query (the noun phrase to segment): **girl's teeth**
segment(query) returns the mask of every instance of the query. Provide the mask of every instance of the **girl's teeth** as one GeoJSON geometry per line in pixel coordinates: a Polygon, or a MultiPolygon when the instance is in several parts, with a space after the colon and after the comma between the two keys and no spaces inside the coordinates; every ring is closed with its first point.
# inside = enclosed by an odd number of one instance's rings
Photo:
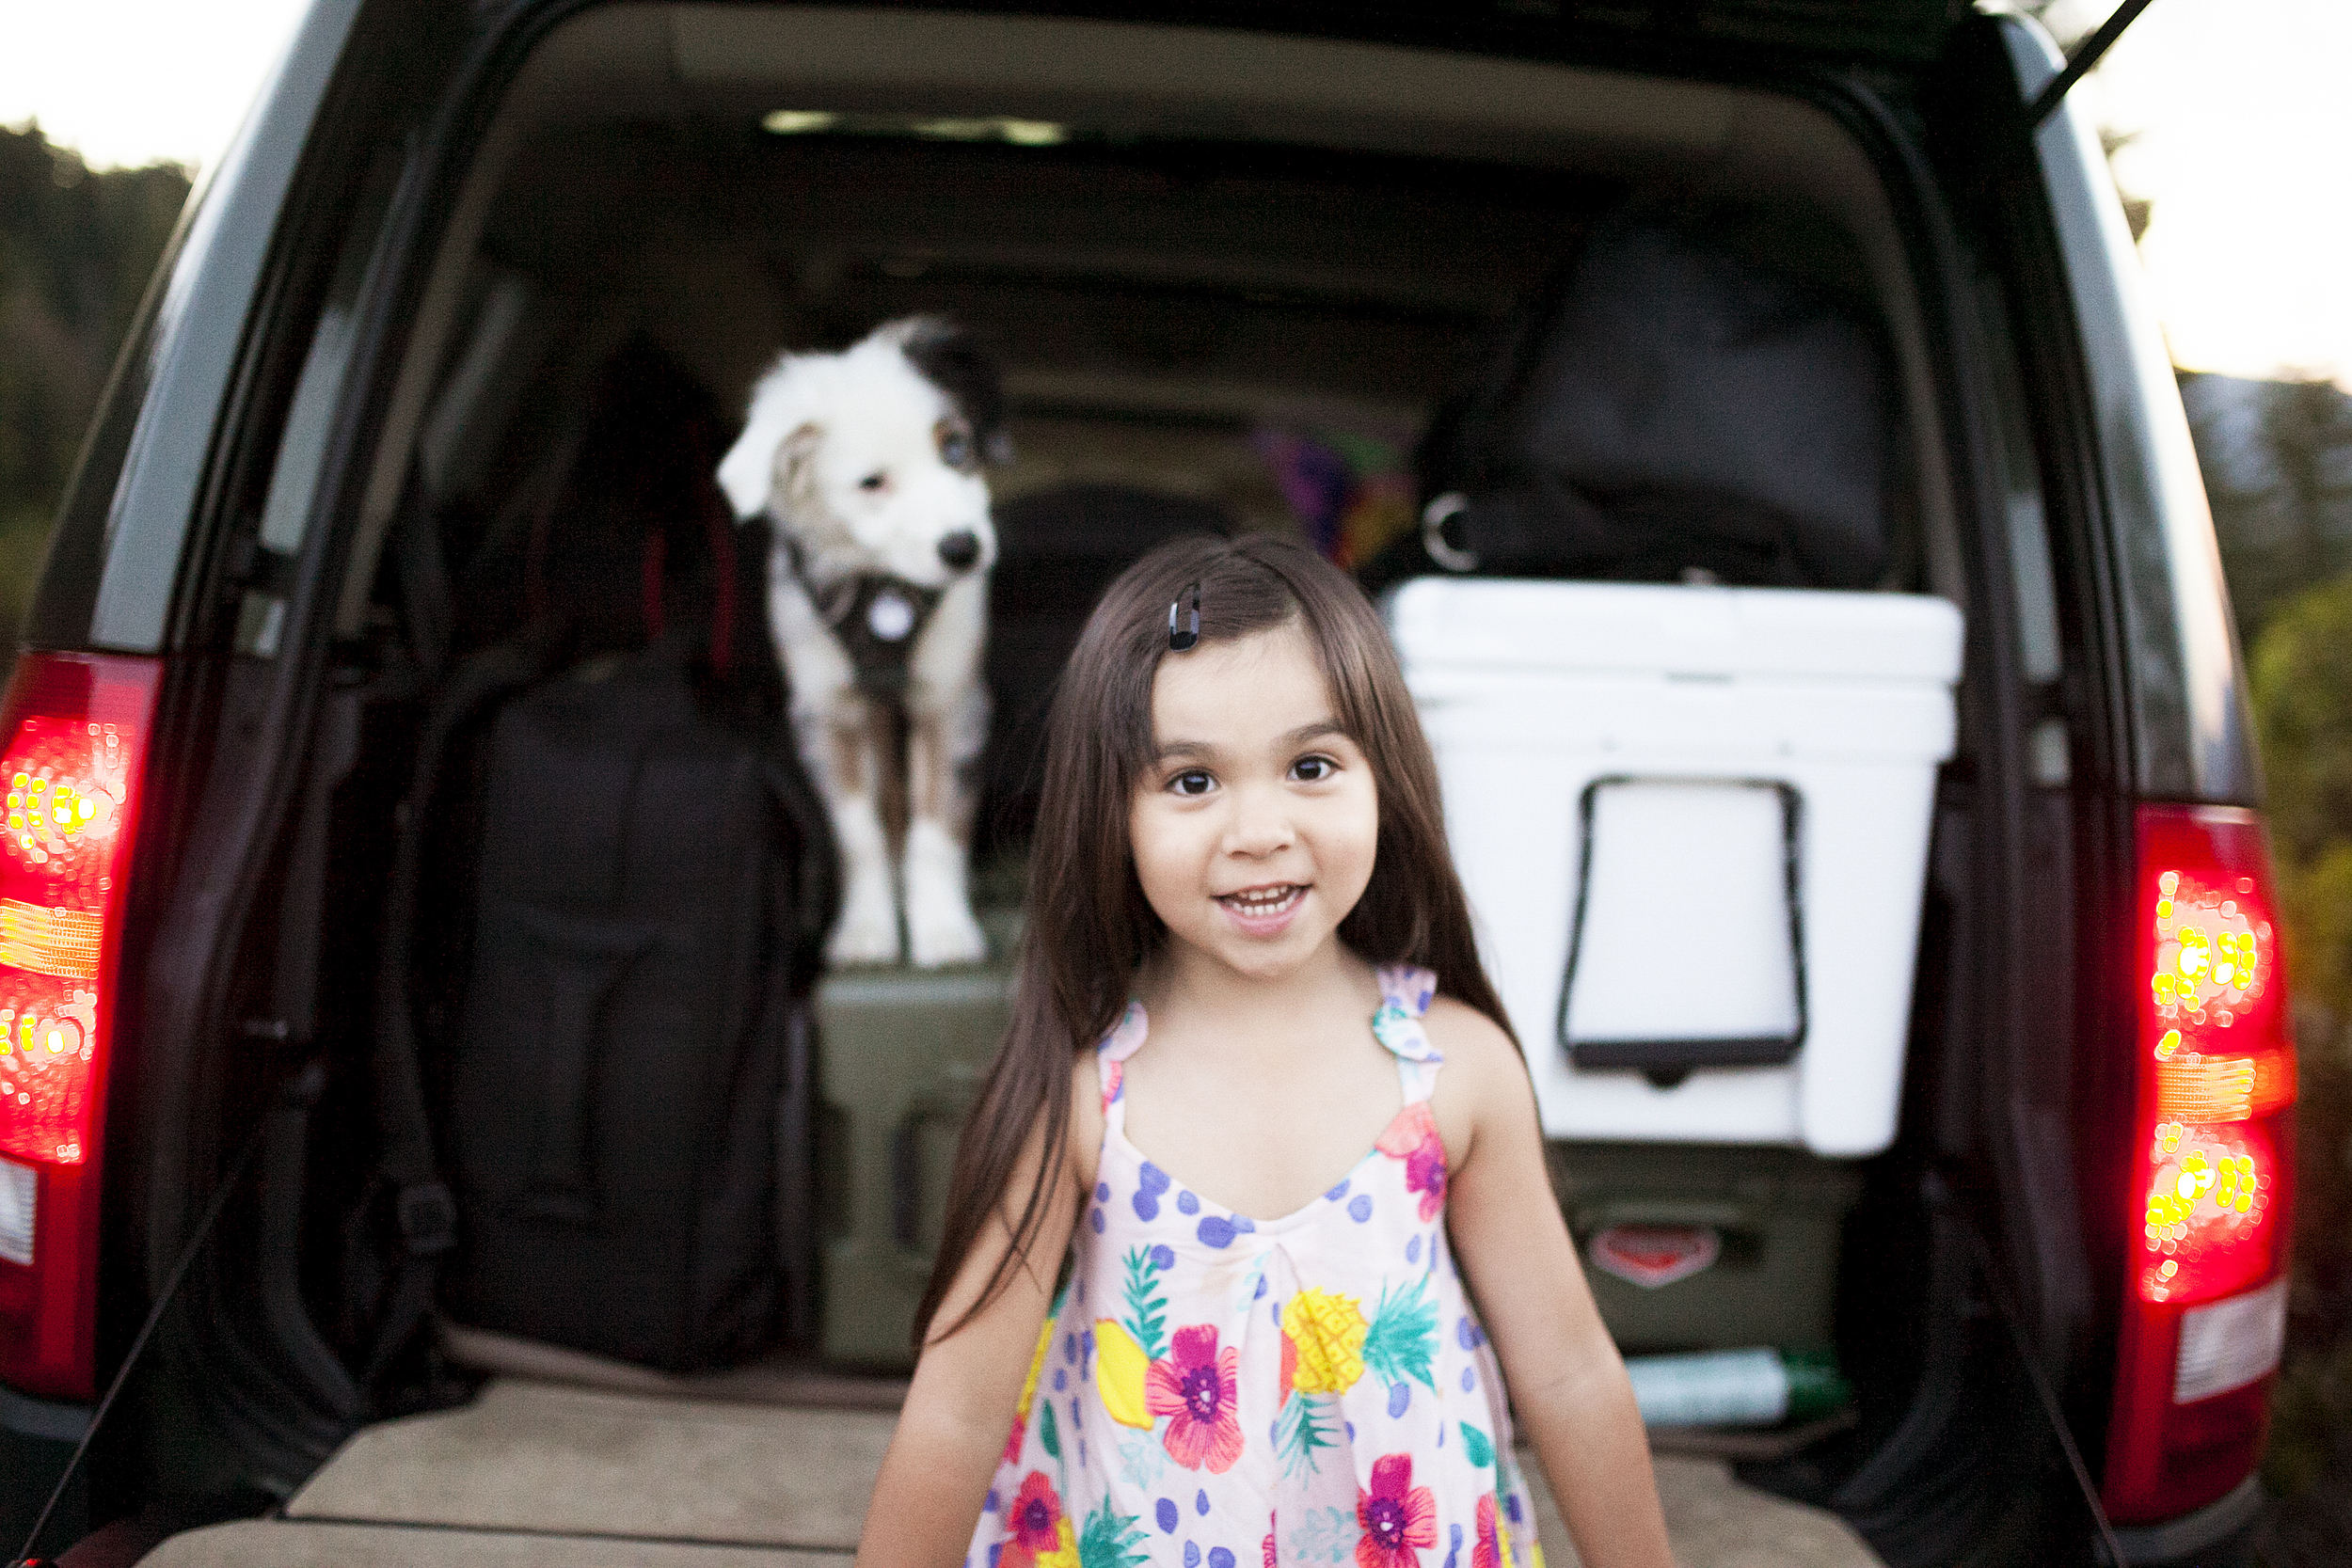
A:
{"type": "Polygon", "coordinates": [[[1287,904],[1296,895],[1298,889],[1293,885],[1263,893],[1246,893],[1225,895],[1226,901],[1252,913],[1269,912],[1287,904]]]}

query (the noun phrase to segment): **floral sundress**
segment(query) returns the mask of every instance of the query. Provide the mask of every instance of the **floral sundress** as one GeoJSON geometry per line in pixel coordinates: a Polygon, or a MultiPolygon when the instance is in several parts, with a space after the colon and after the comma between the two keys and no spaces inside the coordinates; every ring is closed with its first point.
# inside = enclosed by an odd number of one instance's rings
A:
{"type": "Polygon", "coordinates": [[[1248,1568],[1354,1562],[1358,1568],[1542,1568],[1531,1504],[1516,1465],[1499,1369],[1454,1265],[1444,1224],[1447,1158],[1427,1102],[1441,1061],[1421,1024],[1436,985],[1429,971],[1400,967],[1378,972],[1383,999],[1371,1028],[1398,1061],[1405,1103],[1360,1162],[1322,1196],[1282,1219],[1252,1220],[1198,1195],[1137,1150],[1125,1135],[1121,1063],[1145,1040],[1147,1019],[1136,1002],[1096,1050],[1106,1123],[1095,1190],[1075,1233],[1071,1277],[1048,1316],[964,1568],[1248,1568]]]}

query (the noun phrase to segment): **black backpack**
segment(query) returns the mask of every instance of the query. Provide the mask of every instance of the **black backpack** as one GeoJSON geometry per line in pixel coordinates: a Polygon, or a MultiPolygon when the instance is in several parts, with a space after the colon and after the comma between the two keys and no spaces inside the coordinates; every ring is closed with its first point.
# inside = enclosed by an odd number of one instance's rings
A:
{"type": "Polygon", "coordinates": [[[1577,256],[1505,322],[1466,384],[1437,411],[1415,453],[1424,525],[1386,549],[1359,574],[1369,590],[1433,572],[1637,581],[1710,580],[1752,586],[1864,589],[1885,575],[1907,495],[1898,475],[1898,387],[1875,323],[1840,297],[1736,255],[1684,225],[1624,214],[1598,227],[1577,256]]]}
{"type": "MultiPolygon", "coordinates": [[[[369,1335],[369,1379],[409,1344],[437,1299],[455,1321],[677,1371],[726,1365],[814,1326],[814,988],[837,899],[837,867],[826,816],[793,752],[763,635],[731,659],[733,592],[692,617],[677,614],[676,584],[738,583],[745,574],[721,501],[693,492],[646,523],[633,550],[566,550],[580,571],[599,562],[612,589],[566,583],[558,609],[456,664],[426,716],[400,818],[376,1009],[375,1089],[382,1193],[396,1262],[369,1335]]],[[[633,352],[621,356],[593,400],[590,449],[666,454],[699,433],[663,428],[659,407],[677,403],[659,368],[633,352]]],[[[584,517],[600,545],[625,532],[607,476],[575,472],[533,535],[567,546],[584,517]]]]}

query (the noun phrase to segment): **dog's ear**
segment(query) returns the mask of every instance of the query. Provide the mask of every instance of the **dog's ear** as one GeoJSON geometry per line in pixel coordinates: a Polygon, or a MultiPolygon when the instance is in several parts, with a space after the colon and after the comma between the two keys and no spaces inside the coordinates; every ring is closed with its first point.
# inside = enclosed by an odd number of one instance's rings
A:
{"type": "Polygon", "coordinates": [[[914,368],[948,396],[970,427],[984,461],[994,464],[1008,463],[1012,456],[1000,373],[997,365],[968,329],[945,320],[925,317],[912,322],[899,346],[914,368]]]}
{"type": "Polygon", "coordinates": [[[823,436],[822,427],[814,421],[803,421],[778,444],[773,454],[772,471],[776,491],[790,499],[803,499],[803,492],[813,484],[813,461],[823,436]]]}
{"type": "Polygon", "coordinates": [[[768,509],[772,490],[783,472],[779,463],[783,446],[803,423],[803,399],[787,395],[785,385],[791,359],[787,356],[771,369],[755,390],[743,430],[716,470],[716,480],[739,520],[748,520],[768,509]]]}

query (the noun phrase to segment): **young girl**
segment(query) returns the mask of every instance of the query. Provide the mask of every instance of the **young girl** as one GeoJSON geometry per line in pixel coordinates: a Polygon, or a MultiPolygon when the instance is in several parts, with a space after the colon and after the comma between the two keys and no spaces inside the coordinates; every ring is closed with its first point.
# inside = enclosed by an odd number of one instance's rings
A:
{"type": "Polygon", "coordinates": [[[1638,1410],[1547,1182],[1532,1086],[1475,952],[1465,898],[1446,849],[1434,764],[1382,626],[1352,582],[1302,546],[1252,536],[1172,542],[1122,574],[1089,619],[1054,704],[1013,1019],[960,1149],[944,1242],[917,1327],[922,1354],[865,1523],[858,1568],[1203,1568],[1350,1562],[1360,1568],[1534,1568],[1541,1562],[1497,1358],[1583,1560],[1593,1568],[1671,1563],[1638,1410]]]}

